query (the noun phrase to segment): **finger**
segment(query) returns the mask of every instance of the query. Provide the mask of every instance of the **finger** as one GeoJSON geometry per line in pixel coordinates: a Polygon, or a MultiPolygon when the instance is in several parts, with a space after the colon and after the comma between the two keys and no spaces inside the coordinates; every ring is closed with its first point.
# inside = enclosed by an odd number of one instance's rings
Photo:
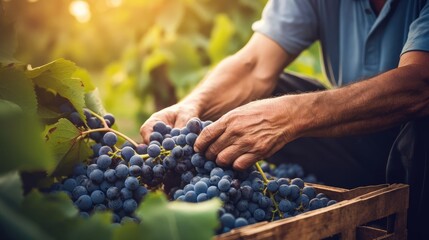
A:
{"type": "Polygon", "coordinates": [[[233,145],[226,148],[219,153],[216,158],[216,163],[221,166],[229,166],[233,164],[234,160],[238,158],[242,155],[246,153],[249,150],[245,147],[242,147],[238,145],[233,145]]]}
{"type": "Polygon", "coordinates": [[[229,146],[233,145],[236,139],[236,137],[235,136],[231,136],[226,132],[225,132],[221,135],[206,148],[205,154],[206,158],[210,160],[215,160],[217,155],[229,146]]]}
{"type": "Polygon", "coordinates": [[[212,142],[214,142],[225,130],[225,125],[217,121],[208,126],[203,129],[196,140],[195,144],[194,145],[194,150],[197,152],[204,152],[212,142]]]}
{"type": "Polygon", "coordinates": [[[140,134],[142,138],[144,143],[148,144],[150,140],[149,139],[150,135],[153,130],[153,125],[157,122],[155,121],[151,121],[148,120],[141,126],[140,130],[140,134]]]}
{"type": "Polygon", "coordinates": [[[250,167],[259,160],[259,157],[256,155],[251,153],[247,153],[242,155],[235,160],[233,164],[233,168],[239,171],[242,171],[250,167]]]}
{"type": "Polygon", "coordinates": [[[196,117],[195,116],[191,116],[187,114],[182,114],[178,116],[177,116],[176,120],[173,126],[176,128],[183,128],[192,117],[196,117]]]}

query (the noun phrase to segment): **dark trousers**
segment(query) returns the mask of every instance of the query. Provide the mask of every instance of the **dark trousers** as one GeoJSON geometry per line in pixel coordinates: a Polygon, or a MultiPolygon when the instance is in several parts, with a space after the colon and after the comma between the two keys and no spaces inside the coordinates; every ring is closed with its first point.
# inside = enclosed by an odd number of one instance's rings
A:
{"type": "MultiPolygon", "coordinates": [[[[311,173],[315,175],[317,180],[327,185],[341,187],[350,188],[361,186],[386,183],[386,165],[390,150],[399,130],[395,128],[370,134],[352,136],[331,138],[301,138],[289,143],[269,159],[270,162],[279,163],[286,162],[297,163],[301,165],[306,173],[311,173]]],[[[308,78],[295,76],[289,73],[282,73],[273,95],[277,95],[317,91],[322,91],[326,88],[316,81],[308,78]]]]}

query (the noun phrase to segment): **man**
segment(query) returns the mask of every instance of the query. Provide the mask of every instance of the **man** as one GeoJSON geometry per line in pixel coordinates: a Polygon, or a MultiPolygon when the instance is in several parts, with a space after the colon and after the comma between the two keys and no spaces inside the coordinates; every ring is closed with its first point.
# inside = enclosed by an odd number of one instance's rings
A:
{"type": "MultiPolygon", "coordinates": [[[[253,25],[254,35],[240,51],[222,61],[195,90],[179,103],[154,114],[141,128],[141,133],[146,142],[154,122],[161,120],[173,126],[181,127],[193,116],[216,121],[202,131],[194,146],[196,151],[204,152],[207,158],[215,161],[221,165],[231,165],[237,169],[245,169],[261,159],[280,154],[287,161],[297,161],[327,184],[350,187],[385,182],[386,162],[400,125],[408,121],[429,115],[429,2],[414,0],[325,0],[271,0],[266,6],[261,20],[253,25]],[[280,88],[283,82],[292,87],[294,81],[304,81],[283,73],[278,81],[280,73],[306,48],[316,40],[320,40],[325,70],[330,81],[338,87],[328,90],[271,97],[274,91],[280,88]]],[[[303,92],[319,89],[318,87],[298,89],[303,92]]]]}

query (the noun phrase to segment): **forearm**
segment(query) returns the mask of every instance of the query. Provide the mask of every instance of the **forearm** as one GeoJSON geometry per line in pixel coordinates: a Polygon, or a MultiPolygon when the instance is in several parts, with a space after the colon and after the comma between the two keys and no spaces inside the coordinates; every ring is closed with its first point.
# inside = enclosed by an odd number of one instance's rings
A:
{"type": "Polygon", "coordinates": [[[266,37],[256,33],[251,39],[245,47],[235,54],[225,59],[213,69],[193,92],[184,99],[181,103],[195,106],[200,118],[215,120],[227,112],[239,106],[254,100],[269,96],[272,92],[275,86],[278,76],[285,66],[295,58],[289,55],[285,52],[274,42],[266,37]]]}
{"type": "Polygon", "coordinates": [[[327,91],[293,96],[294,105],[300,107],[294,111],[297,115],[297,121],[296,128],[300,136],[314,136],[318,137],[333,136],[340,136],[354,134],[370,133],[388,128],[413,118],[429,114],[429,81],[427,71],[420,66],[414,65],[400,67],[375,77],[366,81],[359,82],[346,87],[327,91]]]}

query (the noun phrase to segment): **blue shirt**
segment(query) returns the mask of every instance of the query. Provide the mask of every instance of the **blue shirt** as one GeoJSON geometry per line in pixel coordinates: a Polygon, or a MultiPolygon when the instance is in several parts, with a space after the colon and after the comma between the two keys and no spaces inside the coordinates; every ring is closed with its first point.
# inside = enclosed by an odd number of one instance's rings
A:
{"type": "Polygon", "coordinates": [[[270,0],[264,9],[261,20],[254,23],[252,27],[254,31],[261,33],[274,40],[287,52],[293,54],[298,54],[315,41],[320,40],[325,71],[330,81],[335,85],[340,86],[373,76],[397,67],[401,54],[410,51],[429,51],[429,1],[423,0],[387,0],[378,16],[373,11],[370,4],[370,0],[270,0]]]}

